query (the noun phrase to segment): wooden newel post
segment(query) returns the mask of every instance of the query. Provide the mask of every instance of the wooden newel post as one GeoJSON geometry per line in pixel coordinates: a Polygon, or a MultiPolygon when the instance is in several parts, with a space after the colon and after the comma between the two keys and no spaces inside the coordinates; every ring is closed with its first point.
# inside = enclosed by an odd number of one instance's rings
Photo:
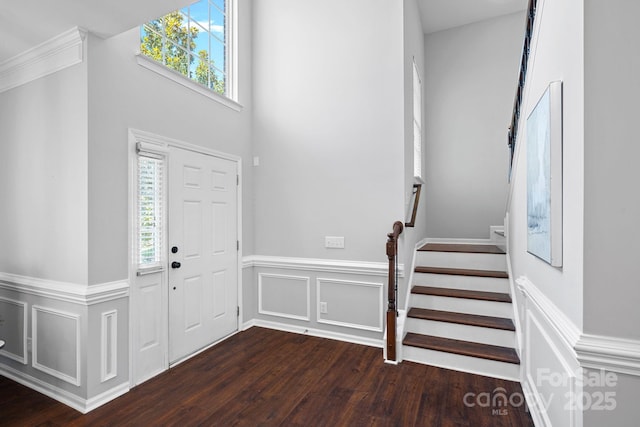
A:
{"type": "Polygon", "coordinates": [[[393,232],[388,234],[388,239],[386,245],[386,251],[389,262],[388,289],[388,305],[386,318],[387,324],[387,360],[396,361],[396,334],[397,312],[397,301],[396,303],[397,287],[396,269],[397,261],[397,241],[398,237],[403,230],[403,225],[400,221],[396,221],[393,226],[393,232]]]}

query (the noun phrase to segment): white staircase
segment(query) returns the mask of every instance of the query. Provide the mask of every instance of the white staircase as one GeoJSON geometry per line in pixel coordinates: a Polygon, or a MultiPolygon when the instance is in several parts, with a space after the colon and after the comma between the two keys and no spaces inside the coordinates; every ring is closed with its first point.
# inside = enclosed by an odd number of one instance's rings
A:
{"type": "Polygon", "coordinates": [[[516,340],[512,306],[506,269],[506,255],[495,245],[478,245],[429,243],[418,250],[403,343],[403,359],[435,366],[515,381],[519,380],[519,358],[514,348],[516,340]]]}

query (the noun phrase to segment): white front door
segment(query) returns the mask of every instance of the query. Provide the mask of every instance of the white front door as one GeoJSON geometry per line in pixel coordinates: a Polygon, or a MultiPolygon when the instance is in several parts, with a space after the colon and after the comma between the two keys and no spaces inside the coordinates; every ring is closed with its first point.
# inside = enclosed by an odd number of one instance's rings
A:
{"type": "Polygon", "coordinates": [[[183,149],[171,147],[169,158],[168,183],[168,237],[167,241],[169,270],[168,278],[169,306],[169,362],[174,363],[238,330],[237,308],[238,304],[237,192],[237,164],[232,161],[183,149]]]}

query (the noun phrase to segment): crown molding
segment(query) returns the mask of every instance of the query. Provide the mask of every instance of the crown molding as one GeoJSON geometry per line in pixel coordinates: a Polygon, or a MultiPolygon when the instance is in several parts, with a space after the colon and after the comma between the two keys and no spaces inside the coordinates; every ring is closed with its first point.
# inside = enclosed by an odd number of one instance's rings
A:
{"type": "Polygon", "coordinates": [[[5,61],[0,64],[0,93],[4,92],[82,62],[84,58],[84,42],[88,31],[75,27],[59,35],[5,61]]]}

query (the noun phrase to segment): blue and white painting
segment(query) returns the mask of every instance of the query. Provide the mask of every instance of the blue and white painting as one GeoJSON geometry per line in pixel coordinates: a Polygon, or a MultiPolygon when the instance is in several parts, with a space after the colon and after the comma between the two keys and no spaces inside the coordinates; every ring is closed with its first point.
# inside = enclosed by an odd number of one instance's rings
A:
{"type": "Polygon", "coordinates": [[[547,89],[528,118],[527,123],[527,210],[528,252],[551,264],[551,178],[551,122],[550,91],[547,89]]]}

